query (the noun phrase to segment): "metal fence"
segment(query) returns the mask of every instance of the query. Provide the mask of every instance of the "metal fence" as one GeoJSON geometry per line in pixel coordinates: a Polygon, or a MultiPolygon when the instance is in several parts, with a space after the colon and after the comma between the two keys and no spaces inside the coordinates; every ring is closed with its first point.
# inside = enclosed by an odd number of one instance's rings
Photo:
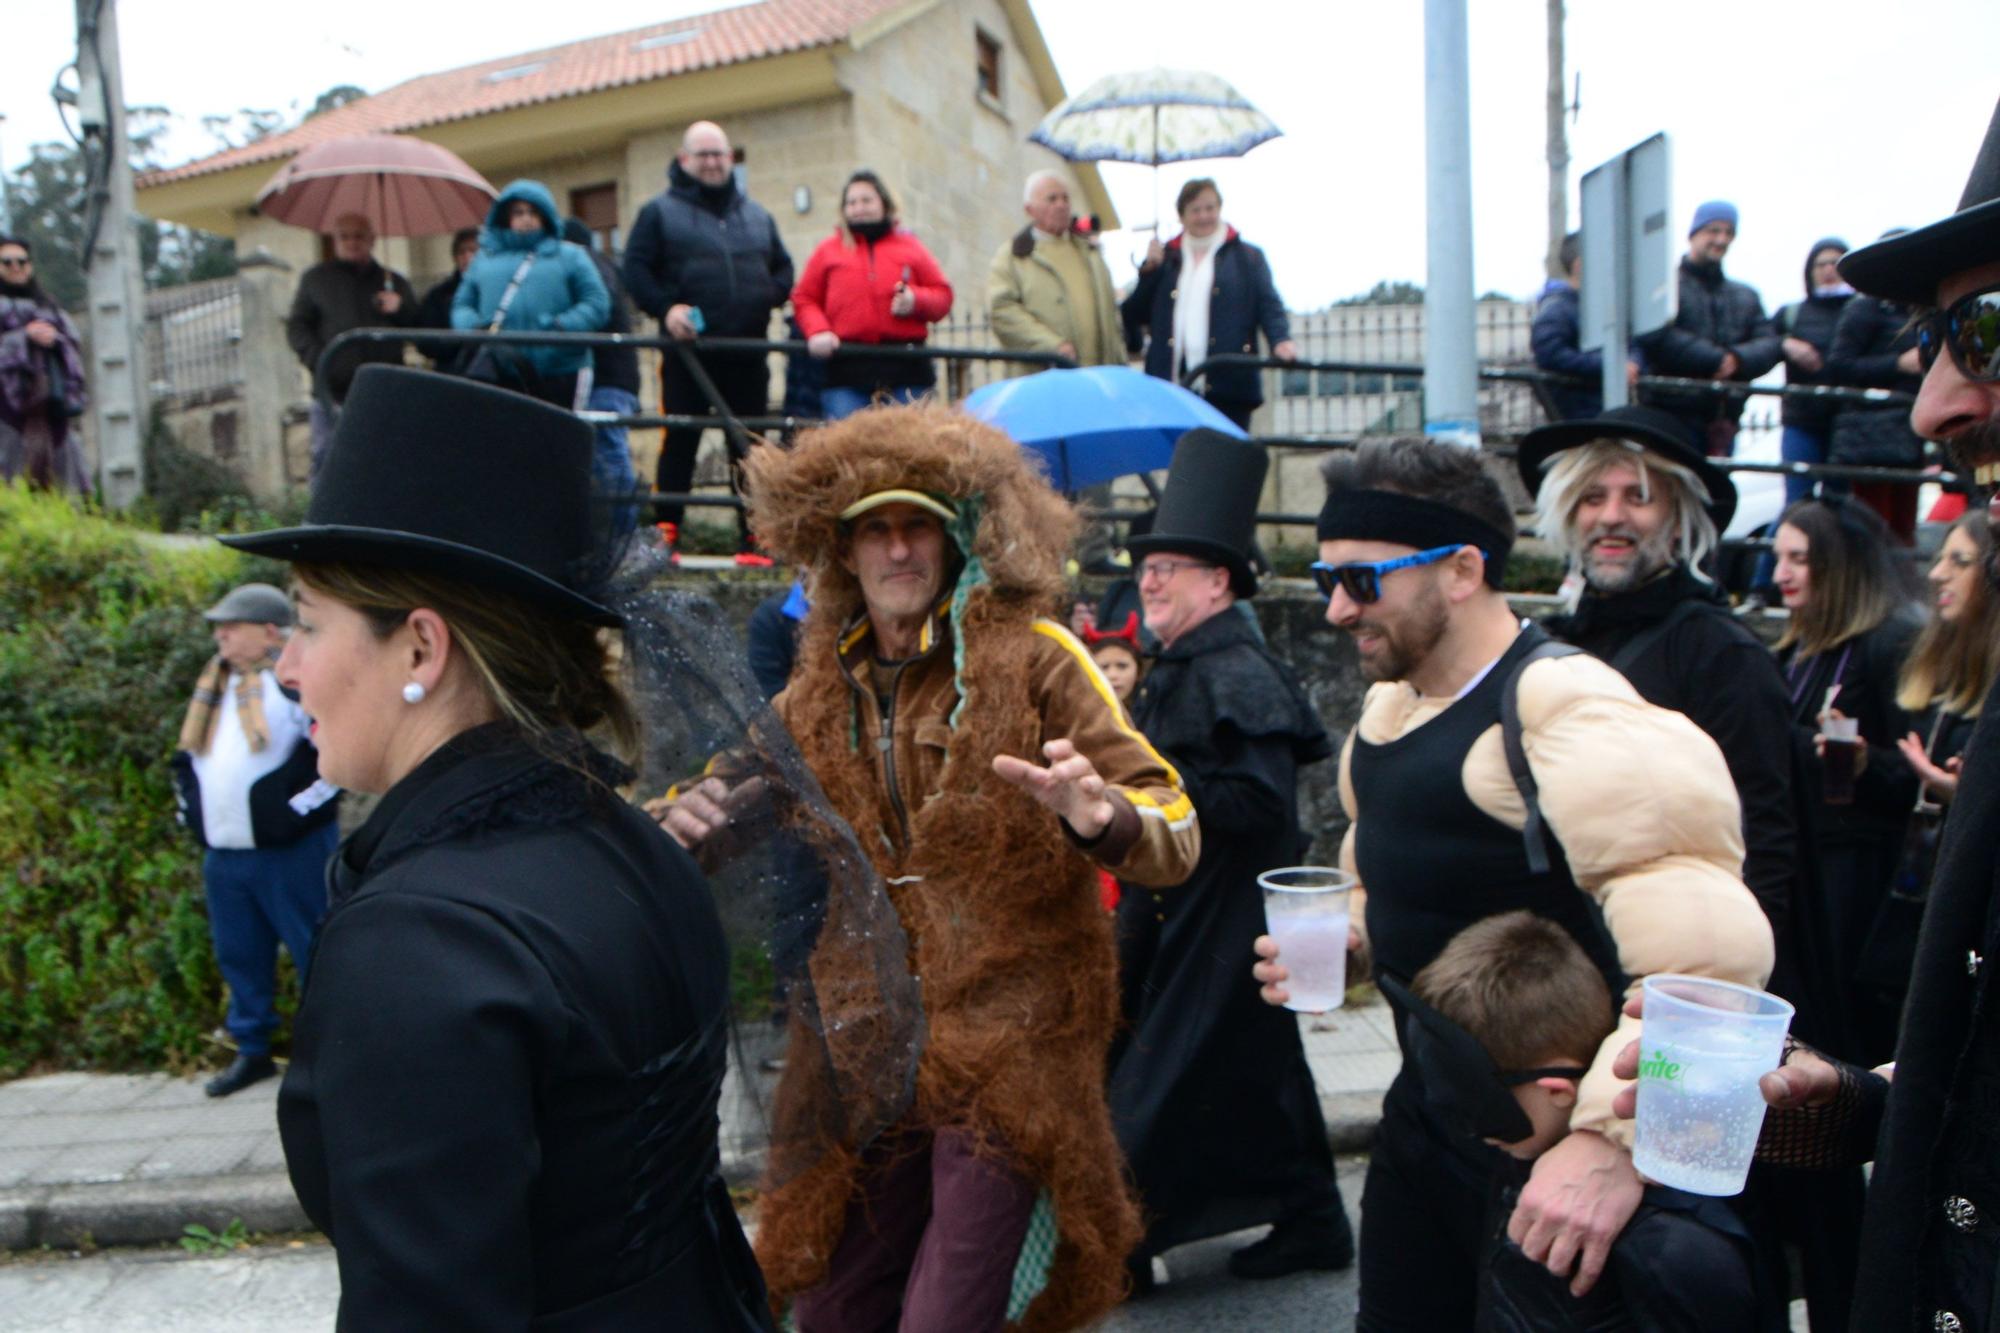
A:
{"type": "Polygon", "coordinates": [[[237,278],[225,277],[146,292],[144,336],[153,399],[172,411],[240,396],[243,382],[241,296],[237,278]]]}

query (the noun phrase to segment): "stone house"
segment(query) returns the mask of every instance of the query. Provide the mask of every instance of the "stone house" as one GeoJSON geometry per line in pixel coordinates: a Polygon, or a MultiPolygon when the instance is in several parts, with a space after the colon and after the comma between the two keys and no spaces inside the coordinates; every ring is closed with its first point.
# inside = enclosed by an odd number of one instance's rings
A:
{"type": "MultiPolygon", "coordinates": [[[[660,190],[684,129],[694,119],[716,119],[731,136],[749,193],[773,213],[799,266],[838,221],[840,187],[850,169],[871,165],[895,192],[903,218],[932,249],[959,293],[954,316],[984,319],[984,277],[992,249],[1022,224],[1021,186],[1029,171],[1056,167],[1070,177],[1079,208],[1117,225],[1110,199],[1094,166],[1064,163],[1025,136],[1065,93],[1027,0],[765,0],[418,77],[326,113],[288,131],[137,180],[137,206],[149,215],[235,237],[240,261],[242,393],[237,404],[205,402],[203,422],[183,424],[183,437],[232,440],[234,460],[254,489],[267,495],[304,480],[303,453],[285,444],[283,420],[301,412],[308,381],[285,345],[281,327],[299,272],[322,256],[320,237],[257,216],[253,196],[286,158],[311,144],[352,134],[408,133],[451,149],[498,186],[523,175],[546,183],[562,206],[616,247],[644,202],[660,190]],[[224,430],[212,418],[235,412],[224,430]]],[[[422,287],[449,271],[448,237],[379,241],[377,255],[422,287]]],[[[635,432],[635,452],[648,468],[658,432],[635,432]]]]}

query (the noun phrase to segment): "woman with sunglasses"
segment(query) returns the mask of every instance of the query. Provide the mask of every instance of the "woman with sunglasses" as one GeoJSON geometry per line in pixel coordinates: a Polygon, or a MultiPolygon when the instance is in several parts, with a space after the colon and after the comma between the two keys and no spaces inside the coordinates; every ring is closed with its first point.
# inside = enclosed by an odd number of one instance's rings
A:
{"type": "MultiPolygon", "coordinates": [[[[1907,306],[1863,294],[1850,300],[1842,311],[1825,358],[1821,382],[1852,387],[1879,388],[1914,395],[1921,383],[1917,332],[1907,306]]],[[[1857,465],[1915,467],[1923,460],[1923,443],[1910,428],[1907,404],[1878,405],[1842,404],[1834,418],[1828,445],[1828,462],[1857,465]]],[[[1852,494],[1879,514],[1898,540],[1907,546],[1914,542],[1918,488],[1890,482],[1857,481],[1851,484],[1852,494]]]]}
{"type": "Polygon", "coordinates": [[[1898,699],[1898,675],[1920,626],[1914,572],[1875,511],[1855,500],[1803,501],[1786,511],[1777,530],[1775,583],[1791,618],[1777,646],[1806,775],[1801,800],[1820,884],[1821,940],[1830,953],[1828,972],[1849,988],[1847,1055],[1870,1065],[1888,1057],[1894,1040],[1893,1013],[1853,989],[1862,951],[1897,860],[1916,791],[1916,778],[1897,746],[1911,728],[1898,699]],[[1858,725],[1859,745],[1845,757],[1823,744],[1829,722],[1847,720],[1858,725]]]}
{"type": "Polygon", "coordinates": [[[31,249],[24,239],[0,235],[0,483],[24,476],[36,487],[86,493],[91,489],[80,437],[70,424],[88,405],[80,336],[66,314],[36,281],[31,249]]]}

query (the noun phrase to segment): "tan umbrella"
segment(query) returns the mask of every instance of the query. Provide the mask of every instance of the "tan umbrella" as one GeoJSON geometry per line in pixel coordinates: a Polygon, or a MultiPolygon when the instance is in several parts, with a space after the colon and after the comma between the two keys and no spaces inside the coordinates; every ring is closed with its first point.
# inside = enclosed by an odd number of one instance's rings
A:
{"type": "Polygon", "coordinates": [[[479,174],[449,150],[419,139],[390,134],[335,139],[308,147],[284,165],[258,193],[255,205],[264,216],[326,234],[337,218],[355,213],[368,219],[378,236],[413,236],[443,234],[483,223],[497,191],[479,174]]]}

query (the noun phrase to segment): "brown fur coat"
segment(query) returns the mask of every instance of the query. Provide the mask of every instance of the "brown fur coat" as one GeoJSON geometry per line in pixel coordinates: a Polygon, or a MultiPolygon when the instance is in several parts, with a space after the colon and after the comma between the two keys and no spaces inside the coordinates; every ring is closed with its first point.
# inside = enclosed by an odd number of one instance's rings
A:
{"type": "MultiPolygon", "coordinates": [[[[754,529],[779,560],[807,567],[813,607],[802,630],[797,669],[779,707],[810,767],[885,879],[912,944],[912,972],[921,978],[929,1030],[919,1068],[914,1118],[920,1126],[965,1128],[1049,1193],[1061,1238],[1046,1286],[1020,1323],[1029,1331],[1074,1329],[1100,1316],[1123,1296],[1125,1259],[1140,1232],[1102,1095],[1106,1052],[1117,1014],[1116,961],[1108,919],[1096,906],[1096,870],[1044,808],[991,773],[995,753],[1037,754],[1042,733],[1024,671],[1033,619],[1059,603],[1076,517],[1004,435],[957,412],[927,406],[868,411],[802,437],[793,449],[758,448],[747,462],[754,529]],[[965,699],[937,790],[912,817],[910,851],[898,857],[880,834],[891,814],[871,756],[856,749],[854,699],[838,662],[838,635],[863,609],[859,585],[840,565],[839,512],[864,495],[891,488],[916,489],[979,505],[970,553],[986,571],[960,619],[965,699]]],[[[764,1201],[756,1250],[778,1302],[823,1280],[856,1187],[859,1144],[839,1142],[802,1174],[781,1183],[764,1201]]],[[[789,1060],[779,1114],[810,1115],[818,1078],[793,1076],[789,1060]]],[[[837,991],[837,980],[814,969],[821,995],[837,991]]],[[[928,663],[949,672],[951,644],[928,663]]]]}

